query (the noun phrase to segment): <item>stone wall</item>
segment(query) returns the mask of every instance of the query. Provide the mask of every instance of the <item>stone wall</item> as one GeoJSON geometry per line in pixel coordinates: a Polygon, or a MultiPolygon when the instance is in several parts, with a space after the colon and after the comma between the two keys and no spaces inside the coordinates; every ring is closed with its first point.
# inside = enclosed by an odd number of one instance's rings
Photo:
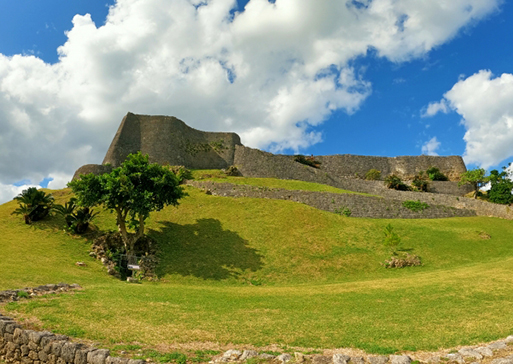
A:
{"type": "Polygon", "coordinates": [[[294,161],[294,155],[278,155],[242,146],[236,146],[234,163],[242,174],[247,177],[257,177],[300,180],[330,185],[335,187],[362,192],[370,192],[369,189],[383,189],[383,181],[366,181],[362,179],[370,169],[376,169],[380,171],[383,178],[390,174],[395,174],[404,180],[413,179],[414,175],[420,171],[424,171],[433,166],[437,167],[454,182],[429,182],[433,192],[459,195],[462,196],[469,192],[468,186],[458,187],[456,181],[466,168],[461,157],[457,156],[444,157],[424,156],[407,156],[394,158],[350,155],[319,156],[314,158],[321,162],[320,168],[311,167],[294,161]]]}
{"type": "Polygon", "coordinates": [[[190,181],[188,184],[208,191],[214,195],[228,197],[237,197],[264,198],[287,200],[305,204],[322,210],[341,213],[345,208],[349,209],[351,217],[383,218],[392,219],[396,218],[407,219],[445,218],[459,216],[475,216],[476,212],[470,209],[450,207],[428,202],[429,207],[423,211],[415,212],[403,206],[402,200],[356,194],[344,194],[295,190],[275,189],[245,185],[236,185],[228,183],[217,183],[208,181],[202,182],[190,181]]]}
{"type": "Polygon", "coordinates": [[[162,116],[136,115],[129,112],[124,118],[110,146],[102,164],[110,163],[114,167],[119,166],[126,158],[128,154],[140,151],[144,154],[148,154],[152,163],[175,165],[182,165],[194,169],[219,169],[226,168],[233,164],[234,158],[235,146],[240,144],[240,137],[234,133],[203,132],[189,127],[182,121],[174,117],[162,116]]]}
{"type": "Polygon", "coordinates": [[[198,188],[209,190],[213,195],[232,197],[270,198],[274,199],[289,200],[305,204],[326,211],[334,212],[343,208],[348,208],[351,212],[351,217],[386,218],[442,218],[460,216],[487,216],[504,218],[513,220],[513,210],[508,206],[495,204],[470,198],[448,195],[418,192],[409,192],[384,189],[380,190],[379,196],[368,196],[356,194],[343,194],[279,189],[224,183],[190,181],[188,184],[198,188]],[[419,212],[411,211],[401,204],[408,200],[425,202],[431,207],[419,212]]]}

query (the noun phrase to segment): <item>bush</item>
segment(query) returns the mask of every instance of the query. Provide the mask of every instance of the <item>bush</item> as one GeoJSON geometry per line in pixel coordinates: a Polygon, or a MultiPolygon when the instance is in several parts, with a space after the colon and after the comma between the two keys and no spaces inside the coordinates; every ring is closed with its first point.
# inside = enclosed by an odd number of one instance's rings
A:
{"type": "Polygon", "coordinates": [[[58,214],[64,217],[68,230],[78,234],[81,234],[86,232],[89,226],[89,224],[92,220],[98,213],[95,213],[87,207],[78,207],[76,203],[76,198],[72,198],[63,205],[57,205],[53,206],[54,211],[58,214]]]}
{"type": "Polygon", "coordinates": [[[423,173],[422,171],[415,175],[415,176],[412,182],[412,184],[414,187],[416,191],[423,192],[427,192],[429,183],[428,182],[425,178],[423,173]]]}
{"type": "Polygon", "coordinates": [[[394,232],[391,224],[387,224],[383,231],[385,237],[383,243],[384,246],[387,247],[392,248],[392,249],[398,246],[401,240],[397,233],[394,232]]]}
{"type": "Polygon", "coordinates": [[[428,204],[420,201],[407,200],[402,203],[403,206],[415,212],[423,211],[424,210],[428,208],[429,206],[428,204]]]}
{"type": "Polygon", "coordinates": [[[30,224],[31,222],[40,220],[46,217],[52,209],[54,200],[53,196],[50,194],[46,194],[45,192],[34,187],[30,187],[29,189],[23,190],[21,194],[13,199],[19,202],[19,207],[11,214],[23,215],[26,224],[30,224]]]}
{"type": "Polygon", "coordinates": [[[431,181],[448,181],[448,177],[441,172],[440,172],[439,168],[435,167],[430,167],[426,172],[428,176],[431,181]]]}
{"type": "Polygon", "coordinates": [[[346,207],[342,206],[339,208],[335,208],[334,211],[337,214],[343,215],[347,217],[350,217],[352,213],[350,209],[346,207]]]}
{"type": "Polygon", "coordinates": [[[178,178],[179,182],[179,184],[183,184],[187,180],[194,179],[190,170],[183,166],[169,166],[169,170],[175,174],[178,178]]]}
{"type": "Polygon", "coordinates": [[[316,160],[315,159],[313,156],[309,157],[305,157],[304,155],[295,155],[294,157],[294,161],[306,165],[316,168],[320,168],[321,162],[316,160]]]}
{"type": "Polygon", "coordinates": [[[381,172],[378,170],[374,169],[370,169],[365,175],[365,179],[368,180],[379,180],[381,177],[381,172]]]}
{"type": "Polygon", "coordinates": [[[225,171],[225,174],[228,176],[232,176],[237,177],[242,176],[241,172],[239,171],[237,167],[233,166],[229,166],[225,171]]]}
{"type": "Polygon", "coordinates": [[[513,203],[513,197],[512,192],[513,186],[513,182],[509,181],[505,181],[503,182],[494,184],[488,192],[488,197],[490,201],[495,203],[502,204],[509,204],[513,203]]]}
{"type": "Polygon", "coordinates": [[[405,184],[400,178],[395,175],[390,175],[385,178],[385,184],[389,189],[393,189],[403,191],[411,191],[410,187],[405,184]]]}

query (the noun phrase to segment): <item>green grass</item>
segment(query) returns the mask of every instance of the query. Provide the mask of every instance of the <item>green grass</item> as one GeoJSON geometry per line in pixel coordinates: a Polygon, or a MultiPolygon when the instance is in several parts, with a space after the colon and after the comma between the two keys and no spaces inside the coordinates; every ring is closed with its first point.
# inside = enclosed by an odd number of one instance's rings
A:
{"type": "Polygon", "coordinates": [[[310,182],[306,182],[297,180],[285,180],[270,178],[233,177],[231,176],[226,176],[221,170],[193,170],[192,175],[195,180],[206,180],[221,183],[228,183],[240,185],[249,185],[266,188],[271,188],[291,190],[297,190],[321,192],[326,192],[344,194],[346,193],[353,194],[372,196],[368,194],[346,190],[322,184],[310,182]]]}
{"type": "MultiPolygon", "coordinates": [[[[512,334],[513,318],[507,311],[513,302],[513,247],[511,243],[512,221],[481,217],[428,220],[380,220],[349,218],[288,201],[243,198],[233,199],[207,195],[199,190],[187,188],[189,195],[178,208],[171,207],[152,214],[147,230],[162,246],[161,281],[132,285],[107,276],[100,263],[88,256],[87,238],[72,236],[62,230],[62,221],[56,217],[27,226],[20,217],[9,215],[16,208],[13,202],[0,206],[0,289],[12,289],[59,282],[78,283],[85,289],[76,293],[6,304],[0,310],[39,327],[98,342],[115,350],[124,347],[135,355],[152,355],[178,362],[183,359],[175,349],[181,345],[206,350],[227,344],[263,346],[276,343],[286,350],[291,347],[314,348],[356,347],[375,353],[390,353],[406,349],[431,350],[494,340],[512,334]],[[379,263],[391,256],[382,244],[384,228],[390,222],[401,238],[401,247],[421,256],[425,266],[396,270],[383,269],[379,263]],[[75,261],[85,261],[86,267],[76,267],[75,261]],[[491,239],[482,239],[482,233],[490,234],[491,239]]],[[[95,221],[99,230],[115,229],[113,215],[103,211],[95,221]]],[[[191,349],[186,358],[208,357],[209,353],[197,354],[191,349]]],[[[60,200],[67,198],[69,191],[55,192],[60,200]]]]}

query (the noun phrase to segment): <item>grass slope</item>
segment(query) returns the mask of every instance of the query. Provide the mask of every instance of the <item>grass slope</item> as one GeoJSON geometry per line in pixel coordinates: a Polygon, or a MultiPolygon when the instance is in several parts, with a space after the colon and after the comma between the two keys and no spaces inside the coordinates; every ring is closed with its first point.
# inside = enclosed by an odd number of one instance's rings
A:
{"type": "MultiPolygon", "coordinates": [[[[8,304],[1,309],[46,329],[98,341],[109,347],[124,343],[139,343],[144,346],[167,344],[203,342],[202,347],[216,346],[208,343],[251,345],[281,344],[285,350],[290,347],[356,347],[379,353],[388,353],[400,350],[429,350],[496,339],[513,333],[513,316],[507,312],[513,302],[513,250],[510,239],[513,221],[480,217],[431,220],[379,220],[347,218],[288,201],[225,198],[208,195],[188,187],[189,195],[178,208],[169,207],[152,215],[148,225],[149,233],[162,243],[161,281],[157,283],[128,284],[107,276],[99,263],[88,256],[88,241],[84,238],[75,238],[62,231],[62,222],[57,217],[27,227],[19,216],[9,215],[16,208],[13,202],[0,206],[0,289],[18,288],[62,281],[81,284],[86,290],[75,294],[8,304]],[[403,247],[411,249],[423,258],[425,266],[399,270],[386,270],[378,264],[391,255],[381,244],[383,227],[390,222],[403,240],[403,247]],[[85,261],[88,267],[76,267],[75,261],[85,261]],[[481,238],[483,232],[490,235],[490,239],[481,238]]],[[[95,221],[100,230],[115,229],[113,214],[104,211],[95,221]]],[[[60,200],[68,198],[69,190],[54,192],[60,200]]]]}

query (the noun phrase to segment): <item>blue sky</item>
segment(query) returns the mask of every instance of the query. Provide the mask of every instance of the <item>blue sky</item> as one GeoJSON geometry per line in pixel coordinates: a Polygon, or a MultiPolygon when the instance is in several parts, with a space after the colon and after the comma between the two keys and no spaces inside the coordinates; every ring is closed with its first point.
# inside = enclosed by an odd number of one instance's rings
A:
{"type": "Polygon", "coordinates": [[[463,155],[469,167],[499,168],[513,160],[513,4],[496,0],[454,0],[449,7],[447,1],[377,0],[346,1],[310,0],[245,1],[219,0],[152,0],[143,3],[131,0],[107,1],[64,0],[0,0],[0,95],[0,151],[9,162],[0,162],[0,198],[5,199],[26,185],[50,182],[50,187],[61,188],[80,164],[100,163],[125,112],[174,115],[200,130],[237,131],[246,145],[280,153],[325,154],[354,154],[388,156],[429,154],[463,155]]]}

